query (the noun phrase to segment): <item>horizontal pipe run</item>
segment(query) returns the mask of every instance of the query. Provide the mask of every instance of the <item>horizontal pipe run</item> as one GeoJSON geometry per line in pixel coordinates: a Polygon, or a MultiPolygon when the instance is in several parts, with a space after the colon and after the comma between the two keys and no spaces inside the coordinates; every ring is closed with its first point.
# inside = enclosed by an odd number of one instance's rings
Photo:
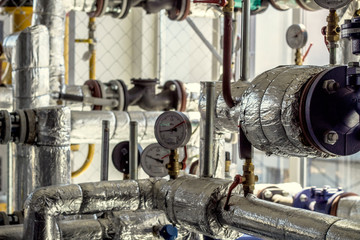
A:
{"type": "MultiPolygon", "coordinates": [[[[71,143],[100,143],[102,138],[102,121],[107,119],[110,123],[110,142],[115,143],[122,141],[129,140],[130,129],[129,128],[130,121],[134,121],[138,122],[138,131],[139,135],[138,138],[140,143],[152,143],[155,141],[154,128],[155,122],[157,118],[162,112],[132,112],[110,111],[92,111],[88,112],[78,111],[71,111],[71,133],[70,135],[71,143]]],[[[199,125],[200,114],[198,112],[183,113],[188,116],[192,123],[193,130],[199,125]]]]}
{"type": "Polygon", "coordinates": [[[360,235],[360,223],[352,222],[335,217],[306,210],[289,207],[257,199],[254,195],[249,195],[248,197],[236,196],[232,196],[230,202],[230,211],[223,210],[226,199],[222,199],[217,209],[219,222],[225,226],[228,226],[238,231],[263,238],[274,239],[299,239],[303,240],[308,239],[359,239],[360,235]],[[351,234],[345,233],[347,228],[351,234]]]}
{"type": "Polygon", "coordinates": [[[56,221],[56,217],[63,215],[89,214],[102,212],[104,211],[125,210],[152,209],[152,192],[154,180],[140,180],[138,181],[118,181],[91,183],[76,184],[61,186],[53,186],[36,189],[28,198],[25,204],[24,239],[60,239],[60,234],[56,221]]]}
{"type": "MultiPolygon", "coordinates": [[[[153,239],[153,227],[160,229],[165,225],[171,223],[166,219],[166,215],[162,212],[157,210],[149,210],[147,211],[132,211],[110,212],[105,218],[91,219],[83,219],[60,221],[57,223],[60,235],[60,239],[64,240],[77,239],[95,239],[99,240],[104,239],[130,239],[134,240],[147,239],[153,239]]],[[[5,240],[23,240],[23,224],[19,224],[17,225],[10,225],[0,226],[0,239],[5,240]]]]}

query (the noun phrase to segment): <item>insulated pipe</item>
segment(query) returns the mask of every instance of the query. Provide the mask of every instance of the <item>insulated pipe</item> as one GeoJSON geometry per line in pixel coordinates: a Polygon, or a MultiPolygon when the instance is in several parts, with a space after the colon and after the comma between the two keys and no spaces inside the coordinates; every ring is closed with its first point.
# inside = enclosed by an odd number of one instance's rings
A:
{"type": "Polygon", "coordinates": [[[60,234],[56,218],[61,215],[89,214],[103,212],[103,211],[126,210],[150,209],[153,208],[152,194],[154,181],[147,179],[148,180],[131,181],[119,181],[105,182],[76,184],[61,186],[51,186],[37,189],[30,195],[25,203],[25,215],[23,239],[60,239],[60,234]]]}
{"type": "MultiPolygon", "coordinates": [[[[49,92],[49,33],[46,27],[41,25],[30,27],[21,32],[15,33],[7,37],[4,41],[4,51],[6,57],[11,64],[13,69],[12,73],[14,89],[15,109],[24,109],[48,106],[50,101],[49,92]]],[[[9,182],[14,180],[13,188],[9,190],[14,198],[9,200],[8,206],[14,210],[21,210],[26,197],[38,186],[44,186],[45,176],[55,176],[54,172],[45,172],[39,169],[44,164],[49,163],[48,158],[60,164],[63,154],[67,154],[62,148],[57,151],[53,148],[45,147],[41,147],[17,144],[15,150],[12,164],[11,174],[8,176],[18,176],[14,179],[8,179],[9,182]],[[57,158],[49,158],[51,151],[57,158]],[[47,159],[39,159],[40,155],[47,159]],[[41,151],[45,148],[48,151],[41,151]]],[[[56,163],[50,169],[56,172],[56,163]]],[[[52,184],[57,184],[61,182],[52,182],[52,184]]]]}
{"type": "Polygon", "coordinates": [[[44,25],[48,28],[49,34],[50,65],[50,87],[51,91],[60,91],[60,86],[64,86],[65,80],[64,53],[64,42],[65,22],[66,14],[63,1],[51,0],[33,0],[33,12],[32,25],[44,25]]]}
{"type": "MultiPolygon", "coordinates": [[[[121,141],[129,140],[129,127],[130,121],[134,121],[138,122],[139,143],[151,143],[155,141],[154,130],[154,125],[157,118],[162,112],[142,112],[100,111],[90,111],[86,112],[80,111],[71,111],[71,143],[78,143],[101,142],[101,122],[104,120],[110,120],[110,142],[117,143],[121,141]],[[89,129],[91,132],[89,135],[89,129]]],[[[191,121],[193,129],[194,129],[198,126],[200,117],[198,112],[188,112],[184,114],[188,116],[191,121]]]]}
{"type": "MultiPolygon", "coordinates": [[[[60,234],[60,238],[63,240],[78,239],[127,239],[153,239],[153,228],[160,228],[165,225],[171,223],[166,219],[166,215],[162,211],[154,210],[149,210],[145,211],[134,211],[109,212],[105,218],[77,220],[61,221],[58,222],[58,226],[60,234]]],[[[0,226],[0,239],[5,240],[22,240],[23,232],[23,224],[17,224],[19,225],[0,226]]]]}
{"type": "Polygon", "coordinates": [[[0,87],[0,109],[2,110],[6,110],[10,112],[12,111],[13,107],[13,89],[11,85],[4,87],[0,87]]]}
{"type": "Polygon", "coordinates": [[[250,47],[250,0],[242,0],[242,11],[241,32],[241,66],[240,64],[241,70],[240,69],[241,78],[239,78],[243,81],[248,81],[250,78],[250,65],[249,67],[250,61],[249,55],[250,47]]]}
{"type": "Polygon", "coordinates": [[[352,197],[348,197],[342,198],[340,199],[337,207],[336,216],[347,219],[355,221],[360,222],[360,197],[358,196],[350,196],[352,197]]]}
{"type": "Polygon", "coordinates": [[[274,239],[353,239],[359,239],[360,235],[360,223],[353,222],[335,217],[301,209],[297,209],[261,200],[252,195],[248,195],[248,197],[232,196],[230,200],[230,211],[223,210],[226,199],[222,199],[217,209],[219,222],[225,226],[231,227],[239,231],[256,236],[274,239]]]}

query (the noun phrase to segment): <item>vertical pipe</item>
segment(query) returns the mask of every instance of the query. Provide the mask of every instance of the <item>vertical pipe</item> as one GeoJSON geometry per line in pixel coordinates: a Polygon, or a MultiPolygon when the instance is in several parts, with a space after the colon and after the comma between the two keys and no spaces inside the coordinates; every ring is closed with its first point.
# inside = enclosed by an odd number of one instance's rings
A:
{"type": "Polygon", "coordinates": [[[203,177],[212,177],[213,175],[213,150],[212,152],[213,146],[214,132],[213,125],[214,127],[215,107],[215,83],[213,82],[207,82],[205,83],[206,91],[206,112],[205,127],[205,131],[204,133],[205,135],[204,150],[205,148],[203,161],[200,164],[204,166],[200,168],[203,170],[201,171],[203,171],[201,175],[203,177]]]}
{"type": "Polygon", "coordinates": [[[68,85],[69,83],[69,42],[70,24],[70,19],[69,12],[66,16],[65,21],[65,26],[64,43],[64,57],[65,75],[65,84],[68,85]]]}
{"type": "Polygon", "coordinates": [[[95,41],[94,43],[95,37],[95,27],[96,29],[95,20],[97,18],[89,18],[89,40],[92,40],[93,42],[89,44],[89,49],[91,56],[90,55],[89,66],[89,79],[94,80],[96,80],[96,56],[95,41]]]}
{"type": "Polygon", "coordinates": [[[14,178],[13,171],[13,160],[12,162],[13,154],[12,155],[13,147],[13,143],[8,143],[7,146],[7,150],[8,154],[7,159],[8,160],[7,165],[7,208],[7,212],[8,214],[12,214],[14,210],[14,204],[13,187],[14,189],[13,182],[13,176],[14,178]]]}
{"type": "Polygon", "coordinates": [[[330,42],[329,45],[329,61],[330,65],[335,65],[337,63],[336,54],[336,43],[332,42],[330,42]]]}
{"type": "Polygon", "coordinates": [[[109,156],[109,127],[110,123],[108,120],[104,120],[103,122],[102,120],[102,140],[101,159],[101,181],[106,181],[108,180],[108,176],[109,156]]]}
{"type": "Polygon", "coordinates": [[[130,124],[130,140],[129,147],[130,151],[129,155],[130,167],[129,171],[130,173],[130,179],[135,180],[139,179],[138,178],[138,132],[138,123],[135,121],[131,121],[130,124]]]}
{"type": "Polygon", "coordinates": [[[232,63],[232,10],[228,10],[230,11],[224,11],[224,37],[223,44],[224,48],[223,53],[223,80],[222,78],[223,83],[222,86],[223,96],[227,106],[231,108],[235,106],[235,104],[232,98],[231,91],[231,87],[232,71],[231,67],[232,63]]]}
{"type": "Polygon", "coordinates": [[[248,81],[250,77],[250,68],[249,64],[250,60],[249,56],[250,40],[250,0],[243,0],[242,7],[241,36],[241,80],[244,81],[248,81]]]}

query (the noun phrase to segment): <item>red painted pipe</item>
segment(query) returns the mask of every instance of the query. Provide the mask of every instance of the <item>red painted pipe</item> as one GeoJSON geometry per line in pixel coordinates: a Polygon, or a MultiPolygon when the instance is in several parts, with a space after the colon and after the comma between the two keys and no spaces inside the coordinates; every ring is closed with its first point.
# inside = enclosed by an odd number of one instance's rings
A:
{"type": "Polygon", "coordinates": [[[226,103],[230,108],[234,107],[235,105],[231,95],[231,86],[232,72],[231,68],[232,60],[232,12],[224,12],[224,26],[223,51],[223,75],[222,86],[223,96],[226,103]]]}

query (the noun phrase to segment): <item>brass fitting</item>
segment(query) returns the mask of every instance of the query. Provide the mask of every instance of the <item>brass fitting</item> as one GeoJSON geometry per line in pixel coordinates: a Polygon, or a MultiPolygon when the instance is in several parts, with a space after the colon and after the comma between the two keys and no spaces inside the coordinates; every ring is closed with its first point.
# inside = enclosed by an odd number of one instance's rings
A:
{"type": "Polygon", "coordinates": [[[166,167],[168,170],[169,175],[171,179],[176,179],[179,175],[180,171],[182,168],[182,162],[181,164],[178,160],[179,156],[177,152],[177,150],[171,150],[171,152],[169,158],[169,162],[166,166],[166,167]]]}
{"type": "Polygon", "coordinates": [[[258,176],[254,174],[254,166],[252,162],[252,159],[247,159],[246,158],[245,163],[243,166],[243,176],[245,180],[244,180],[242,184],[243,184],[244,195],[246,196],[250,193],[251,194],[253,193],[255,188],[255,184],[258,180],[258,176]]]}
{"type": "Polygon", "coordinates": [[[326,38],[329,43],[334,43],[339,41],[340,39],[340,30],[341,30],[338,24],[339,22],[339,18],[336,12],[336,10],[330,10],[328,17],[327,15],[327,20],[328,24],[326,28],[326,38]]]}
{"type": "Polygon", "coordinates": [[[300,49],[296,49],[295,58],[295,64],[298,65],[303,65],[302,56],[300,49]]]}
{"type": "Polygon", "coordinates": [[[225,6],[223,8],[223,12],[232,12],[234,11],[235,1],[233,0],[229,0],[225,6]]]}
{"type": "Polygon", "coordinates": [[[226,160],[225,165],[225,172],[227,173],[231,172],[230,171],[231,160],[226,160]]]}

